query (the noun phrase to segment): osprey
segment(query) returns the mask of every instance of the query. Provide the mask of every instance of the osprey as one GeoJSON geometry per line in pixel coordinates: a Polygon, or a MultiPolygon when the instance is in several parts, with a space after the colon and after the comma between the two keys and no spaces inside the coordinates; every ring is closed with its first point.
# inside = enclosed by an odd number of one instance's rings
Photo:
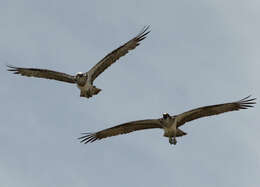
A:
{"type": "Polygon", "coordinates": [[[113,51],[107,55],[86,73],[79,72],[74,76],[67,74],[59,72],[46,69],[24,68],[7,65],[8,71],[12,71],[16,74],[19,74],[23,76],[34,77],[41,78],[52,79],[69,83],[76,83],[78,88],[80,89],[80,97],[84,97],[89,98],[99,93],[102,90],[93,85],[94,80],[106,69],[115,62],[121,57],[127,54],[129,50],[133,50],[140,44],[139,42],[146,38],[146,35],[151,31],[148,31],[149,27],[150,26],[146,26],[137,36],[130,40],[126,43],[113,51]]]}
{"type": "Polygon", "coordinates": [[[243,109],[247,109],[249,107],[253,107],[253,105],[257,103],[253,101],[257,98],[249,98],[250,96],[235,102],[221,104],[202,107],[188,111],[178,115],[171,116],[167,113],[164,113],[162,118],[156,119],[151,119],[135,121],[130,122],[126,123],[94,133],[81,133],[85,136],[80,137],[81,143],[85,143],[94,142],[94,141],[113,136],[129,133],[135,131],[149,129],[159,128],[164,130],[164,136],[169,138],[169,143],[175,145],[177,142],[176,137],[180,137],[188,134],[187,133],[178,128],[183,125],[187,122],[200,118],[219,114],[227,112],[232,111],[243,109]]]}

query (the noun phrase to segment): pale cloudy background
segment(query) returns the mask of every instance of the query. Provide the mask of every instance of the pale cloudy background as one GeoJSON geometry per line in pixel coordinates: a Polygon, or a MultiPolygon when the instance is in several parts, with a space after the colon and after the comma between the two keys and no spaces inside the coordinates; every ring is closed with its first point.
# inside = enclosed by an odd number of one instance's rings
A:
{"type": "Polygon", "coordinates": [[[184,187],[195,186],[206,187],[210,186],[217,187],[258,187],[260,183],[260,144],[259,107],[198,120],[188,123],[182,129],[189,134],[179,139],[176,146],[169,145],[168,140],[162,136],[163,132],[159,130],[142,131],[123,136],[119,136],[91,144],[80,144],[76,138],[83,132],[91,132],[132,120],[161,117],[163,112],[177,114],[196,107],[238,100],[250,94],[259,98],[260,38],[260,2],[256,0],[243,1],[239,0],[192,0],[157,1],[145,0],[141,1],[133,0],[88,1],[50,0],[41,1],[29,0],[2,0],[0,7],[0,42],[1,82],[0,155],[0,186],[5,187],[82,187],[106,186],[121,187],[143,186],[156,187],[184,187]],[[26,67],[47,68],[73,74],[79,71],[87,71],[105,55],[137,34],[144,26],[150,24],[152,31],[142,44],[107,70],[94,83],[104,91],[89,100],[79,97],[79,91],[75,86],[54,81],[16,76],[6,71],[6,64],[26,67]]]}

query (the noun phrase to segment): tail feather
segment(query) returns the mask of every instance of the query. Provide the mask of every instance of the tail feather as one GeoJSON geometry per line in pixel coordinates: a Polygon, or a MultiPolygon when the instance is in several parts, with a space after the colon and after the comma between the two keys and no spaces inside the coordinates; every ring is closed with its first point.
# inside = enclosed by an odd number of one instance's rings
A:
{"type": "Polygon", "coordinates": [[[102,89],[96,88],[98,87],[93,86],[93,95],[97,95],[101,90],[102,89]]]}
{"type": "Polygon", "coordinates": [[[182,136],[187,135],[187,133],[179,129],[177,129],[177,137],[181,137],[182,136]]]}
{"type": "Polygon", "coordinates": [[[93,96],[94,95],[96,95],[102,90],[94,86],[92,87],[91,88],[91,89],[85,91],[81,90],[80,95],[80,97],[84,97],[89,98],[93,96]]]}

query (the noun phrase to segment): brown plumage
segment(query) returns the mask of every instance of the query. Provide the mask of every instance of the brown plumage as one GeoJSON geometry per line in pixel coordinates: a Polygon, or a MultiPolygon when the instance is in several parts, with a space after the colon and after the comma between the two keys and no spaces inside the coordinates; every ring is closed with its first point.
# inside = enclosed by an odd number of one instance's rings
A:
{"type": "Polygon", "coordinates": [[[235,102],[221,104],[208,106],[202,107],[188,111],[178,115],[178,117],[179,115],[177,127],[181,126],[187,122],[200,118],[209,116],[216,115],[227,112],[234,111],[242,109],[246,109],[250,107],[253,107],[253,104],[257,104],[253,101],[257,99],[255,98],[249,99],[250,96],[249,96],[235,102]]]}
{"type": "Polygon", "coordinates": [[[14,74],[19,74],[23,76],[34,77],[39,78],[43,78],[56,80],[65,82],[70,83],[76,83],[76,77],[65,73],[54,71],[46,69],[27,68],[15,67],[15,66],[7,65],[8,68],[11,68],[7,70],[10,71],[14,72],[14,74]]]}
{"type": "Polygon", "coordinates": [[[149,32],[149,26],[143,28],[143,30],[136,36],[124,44],[107,55],[87,72],[85,73],[78,73],[74,76],[68,74],[50,70],[46,69],[26,68],[17,67],[9,65],[7,67],[9,68],[8,71],[12,71],[15,74],[19,74],[23,76],[50,79],[61,81],[69,83],[76,83],[78,87],[81,91],[80,96],[83,97],[89,98],[99,93],[102,90],[93,85],[94,80],[103,72],[110,66],[114,63],[121,57],[127,54],[131,50],[135,49],[140,43],[140,41],[144,40],[149,32]]]}
{"type": "Polygon", "coordinates": [[[255,103],[256,98],[249,99],[249,96],[245,98],[235,102],[221,104],[202,107],[192,110],[183,113],[178,115],[172,116],[166,113],[163,116],[163,118],[134,121],[115,126],[110,128],[99,131],[95,133],[81,133],[85,136],[80,137],[81,143],[86,143],[93,142],[105,138],[122,134],[126,134],[135,131],[158,128],[165,130],[164,136],[169,137],[169,141],[172,145],[177,143],[176,138],[188,134],[179,129],[180,126],[187,122],[203,117],[215,115],[231,111],[234,111],[242,109],[246,109],[253,106],[256,102],[255,103]]]}
{"type": "Polygon", "coordinates": [[[140,46],[140,41],[144,40],[145,39],[147,34],[151,32],[149,30],[148,32],[149,26],[145,27],[144,27],[142,31],[135,37],[123,45],[118,48],[107,55],[92,68],[91,69],[90,71],[92,82],[106,69],[119,59],[121,57],[125,55],[131,50],[135,49],[139,44],[140,46]]]}
{"type": "Polygon", "coordinates": [[[86,143],[91,142],[105,138],[122,134],[126,134],[135,131],[148,129],[159,128],[163,128],[161,124],[159,119],[147,119],[149,120],[144,120],[134,121],[126,123],[109,128],[95,133],[81,133],[85,135],[81,137],[78,139],[83,139],[80,141],[86,143]]]}

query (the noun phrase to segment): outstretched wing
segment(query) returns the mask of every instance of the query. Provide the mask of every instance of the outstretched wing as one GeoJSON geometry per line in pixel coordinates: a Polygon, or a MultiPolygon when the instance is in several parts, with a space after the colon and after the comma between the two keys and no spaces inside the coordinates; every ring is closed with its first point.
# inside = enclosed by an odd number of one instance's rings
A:
{"type": "Polygon", "coordinates": [[[104,71],[117,60],[121,57],[127,54],[129,50],[133,50],[134,49],[140,44],[139,42],[146,38],[146,35],[151,31],[148,31],[149,27],[149,26],[145,27],[144,27],[142,31],[135,37],[123,45],[113,51],[107,55],[100,61],[89,71],[92,76],[91,75],[92,82],[104,71]]]}
{"type": "Polygon", "coordinates": [[[81,143],[85,143],[85,144],[89,142],[94,142],[94,141],[109,137],[118,135],[122,134],[126,134],[135,131],[149,129],[158,128],[162,128],[160,121],[157,119],[151,119],[147,120],[144,120],[134,121],[126,123],[103,130],[100,131],[95,133],[81,133],[85,136],[80,137],[81,143]]]}
{"type": "Polygon", "coordinates": [[[208,106],[202,107],[182,113],[183,114],[178,115],[178,122],[177,126],[180,126],[186,123],[187,122],[200,118],[210,116],[219,114],[231,111],[234,111],[242,109],[246,109],[253,106],[257,102],[253,102],[257,99],[256,98],[252,98],[252,99],[249,98],[250,96],[247,97],[242,99],[238,101],[230,103],[226,103],[222,104],[208,106]]]}
{"type": "Polygon", "coordinates": [[[27,68],[23,68],[7,65],[8,68],[11,68],[7,70],[10,71],[11,71],[15,74],[19,74],[23,76],[33,77],[40,78],[52,79],[65,82],[71,83],[75,83],[76,81],[76,80],[75,76],[73,76],[63,73],[50,70],[44,69],[27,68]]]}

